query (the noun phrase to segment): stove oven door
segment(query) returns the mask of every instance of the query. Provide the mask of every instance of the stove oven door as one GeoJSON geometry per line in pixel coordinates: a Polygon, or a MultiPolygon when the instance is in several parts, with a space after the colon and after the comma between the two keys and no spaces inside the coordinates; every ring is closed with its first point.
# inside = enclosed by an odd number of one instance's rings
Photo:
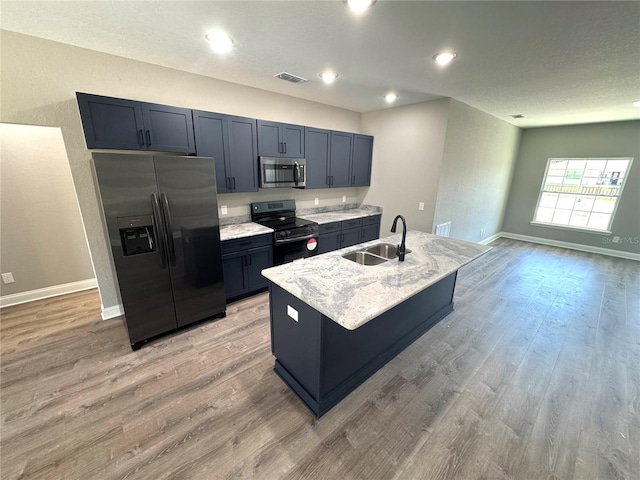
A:
{"type": "Polygon", "coordinates": [[[295,238],[291,238],[280,240],[275,240],[274,253],[274,261],[275,265],[278,265],[306,258],[318,254],[318,249],[317,234],[313,234],[307,236],[295,238]]]}

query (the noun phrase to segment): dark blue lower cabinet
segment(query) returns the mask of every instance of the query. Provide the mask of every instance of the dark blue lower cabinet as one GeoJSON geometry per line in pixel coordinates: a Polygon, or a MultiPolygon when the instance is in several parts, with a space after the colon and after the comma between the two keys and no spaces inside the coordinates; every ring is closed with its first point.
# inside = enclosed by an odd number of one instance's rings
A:
{"type": "Polygon", "coordinates": [[[270,284],[270,295],[272,352],[276,359],[274,370],[316,417],[320,417],[453,310],[453,296],[457,271],[443,279],[355,330],[346,329],[273,283],[270,284]]]}
{"type": "Polygon", "coordinates": [[[235,300],[266,290],[268,286],[268,280],[260,274],[262,270],[273,266],[272,235],[261,235],[246,239],[234,240],[222,242],[222,258],[226,297],[228,302],[235,300]]]}

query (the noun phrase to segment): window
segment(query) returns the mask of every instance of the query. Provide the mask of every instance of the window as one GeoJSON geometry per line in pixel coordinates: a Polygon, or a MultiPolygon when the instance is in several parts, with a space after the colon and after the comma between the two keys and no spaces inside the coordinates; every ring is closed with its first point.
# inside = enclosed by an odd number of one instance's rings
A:
{"type": "Polygon", "coordinates": [[[549,158],[539,197],[532,223],[598,232],[609,232],[609,231],[626,178],[633,158],[603,158],[589,159],[581,158],[573,159],[549,158]]]}

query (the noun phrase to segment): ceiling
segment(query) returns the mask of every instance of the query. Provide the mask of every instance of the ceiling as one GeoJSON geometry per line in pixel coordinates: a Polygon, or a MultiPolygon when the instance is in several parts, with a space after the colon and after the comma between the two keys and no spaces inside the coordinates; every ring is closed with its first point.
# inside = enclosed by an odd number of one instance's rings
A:
{"type": "Polygon", "coordinates": [[[390,108],[382,97],[391,90],[400,96],[393,106],[412,104],[449,96],[520,127],[529,127],[639,119],[640,109],[631,105],[640,98],[640,2],[549,1],[461,2],[392,1],[378,0],[368,11],[358,17],[341,1],[16,1],[0,1],[1,24],[4,29],[95,50],[361,112],[390,108]],[[235,41],[233,52],[225,57],[212,53],[204,35],[214,28],[223,28],[235,41]],[[447,48],[457,52],[457,58],[445,69],[434,64],[432,55],[447,48]],[[273,77],[282,70],[310,80],[296,85],[273,77]],[[325,85],[317,75],[324,69],[333,69],[340,75],[333,85],[325,85]],[[512,114],[522,114],[526,118],[512,119],[512,114]]]}

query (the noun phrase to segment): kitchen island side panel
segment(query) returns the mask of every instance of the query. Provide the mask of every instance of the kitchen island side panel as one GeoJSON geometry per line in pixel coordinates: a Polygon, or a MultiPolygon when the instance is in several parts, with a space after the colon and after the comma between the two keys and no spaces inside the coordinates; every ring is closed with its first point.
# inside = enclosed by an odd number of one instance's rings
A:
{"type": "Polygon", "coordinates": [[[381,360],[381,355],[387,353],[391,359],[436,323],[453,309],[453,294],[457,272],[456,271],[435,284],[355,330],[348,330],[323,315],[322,390],[326,395],[369,364],[381,360]]]}
{"type": "Polygon", "coordinates": [[[320,313],[270,281],[270,299],[272,351],[277,360],[297,381],[306,391],[312,397],[317,400],[320,396],[321,348],[321,334],[322,322],[320,313]]]}
{"type": "Polygon", "coordinates": [[[455,272],[355,330],[347,330],[272,282],[270,286],[272,352],[276,358],[274,370],[313,413],[320,417],[453,310],[453,296],[457,274],[455,272]],[[291,312],[297,317],[297,321],[290,316],[291,312]]]}

